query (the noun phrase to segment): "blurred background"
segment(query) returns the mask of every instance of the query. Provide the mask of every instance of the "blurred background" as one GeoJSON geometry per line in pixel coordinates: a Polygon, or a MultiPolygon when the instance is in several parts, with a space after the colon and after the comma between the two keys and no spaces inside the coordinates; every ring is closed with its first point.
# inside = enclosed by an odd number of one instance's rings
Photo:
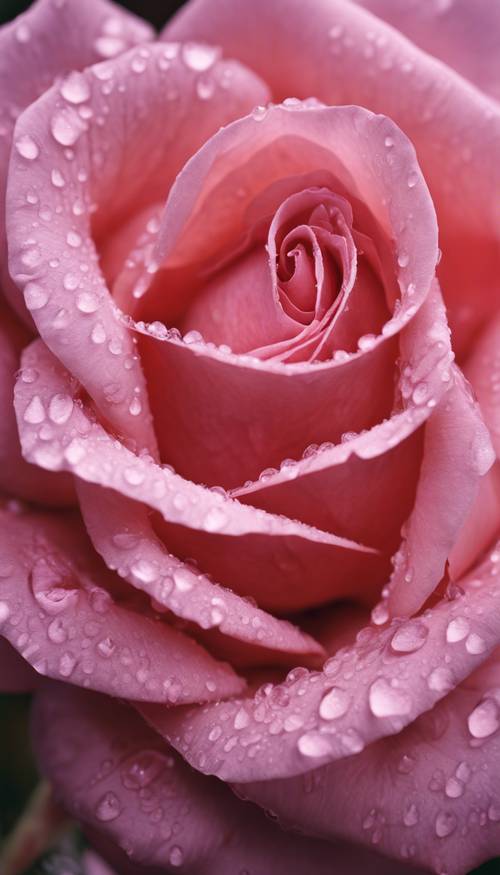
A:
{"type": "MultiPolygon", "coordinates": [[[[29,737],[29,723],[30,695],[0,695],[0,845],[18,819],[37,783],[38,778],[30,750],[29,737]]],[[[65,835],[51,851],[24,875],[82,875],[81,858],[85,844],[78,830],[75,826],[69,829],[65,835]]],[[[177,0],[123,0],[120,5],[148,20],[158,29],[184,4],[177,0]]],[[[31,5],[31,0],[0,0],[0,24],[5,23],[24,11],[31,5]]],[[[474,871],[471,875],[500,875],[500,857],[474,871]]]]}

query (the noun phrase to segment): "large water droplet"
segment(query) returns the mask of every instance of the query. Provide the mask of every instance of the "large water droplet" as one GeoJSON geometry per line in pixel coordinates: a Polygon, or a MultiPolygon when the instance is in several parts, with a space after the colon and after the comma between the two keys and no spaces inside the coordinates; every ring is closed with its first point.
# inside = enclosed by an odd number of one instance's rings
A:
{"type": "Polygon", "coordinates": [[[462,641],[469,633],[470,626],[466,618],[462,617],[457,617],[449,622],[446,632],[446,639],[448,643],[456,643],[462,641]]]}
{"type": "Polygon", "coordinates": [[[373,714],[377,717],[386,717],[407,715],[411,710],[412,700],[408,693],[391,686],[385,678],[379,678],[372,683],[369,693],[369,704],[373,714]]]}
{"type": "Polygon", "coordinates": [[[350,702],[350,696],[342,688],[334,687],[324,695],[320,704],[319,713],[322,718],[326,720],[331,720],[336,719],[344,715],[348,710],[350,702]]]}
{"type": "Polygon", "coordinates": [[[419,815],[417,807],[414,803],[411,803],[406,809],[403,817],[403,821],[405,826],[409,827],[413,826],[417,824],[419,820],[419,815]]]}
{"type": "Polygon", "coordinates": [[[427,681],[429,689],[438,692],[446,692],[451,690],[455,686],[452,672],[449,668],[442,666],[433,670],[428,677],[427,681]]]}
{"type": "Polygon", "coordinates": [[[61,93],[65,100],[74,104],[79,104],[88,100],[90,96],[90,87],[86,77],[82,73],[74,71],[70,73],[65,79],[61,86],[61,93]]]}
{"type": "Polygon", "coordinates": [[[310,758],[318,758],[326,756],[331,753],[332,748],[331,743],[328,738],[316,731],[312,731],[306,733],[299,738],[297,745],[299,752],[304,756],[310,758]]]}
{"type": "Polygon", "coordinates": [[[66,110],[62,110],[55,113],[51,120],[51,131],[54,138],[59,144],[66,146],[71,146],[75,144],[83,132],[83,127],[77,116],[73,111],[66,110]]]}
{"type": "Polygon", "coordinates": [[[25,134],[15,141],[15,147],[18,153],[24,158],[28,160],[33,160],[37,158],[40,152],[39,148],[31,136],[27,134],[25,134]]]}
{"type": "Polygon", "coordinates": [[[226,525],[227,521],[226,515],[220,508],[213,507],[206,515],[203,521],[203,526],[206,531],[211,532],[218,532],[226,525]]]}
{"type": "Polygon", "coordinates": [[[34,395],[30,402],[26,408],[23,418],[25,422],[32,424],[39,424],[45,420],[45,410],[41,399],[39,395],[34,395]]]}
{"type": "Polygon", "coordinates": [[[8,604],[4,601],[0,601],[0,625],[3,625],[8,619],[10,615],[10,609],[8,604]]]}
{"type": "Polygon", "coordinates": [[[109,791],[103,796],[101,798],[96,807],[95,812],[97,819],[102,822],[109,822],[115,820],[121,813],[122,809],[118,798],[115,793],[109,791]]]}
{"type": "Polygon", "coordinates": [[[45,289],[41,286],[34,282],[28,282],[24,290],[24,297],[27,308],[31,311],[35,311],[41,309],[47,304],[49,297],[45,289]]]}
{"type": "Polygon", "coordinates": [[[148,786],[163,773],[167,765],[166,758],[159,751],[151,750],[145,750],[134,757],[133,761],[128,763],[122,772],[122,782],[127,789],[139,790],[148,786]]]}
{"type": "Polygon", "coordinates": [[[498,730],[499,726],[499,709],[497,703],[492,699],[486,698],[472,711],[468,718],[468,727],[471,734],[474,738],[480,739],[488,737],[498,730]]]}
{"type": "Polygon", "coordinates": [[[451,812],[442,811],[437,815],[435,823],[435,829],[436,835],[440,838],[444,838],[449,836],[455,831],[457,824],[457,817],[451,812]]]}
{"type": "Polygon", "coordinates": [[[52,397],[49,406],[49,417],[55,424],[62,425],[66,423],[71,416],[73,409],[73,400],[69,395],[62,393],[58,393],[52,397]]]}
{"type": "Polygon", "coordinates": [[[396,631],[391,640],[391,646],[393,650],[399,653],[409,653],[414,652],[421,648],[425,643],[427,639],[429,630],[427,626],[422,622],[418,620],[414,620],[403,624],[396,631]]]}
{"type": "Polygon", "coordinates": [[[201,72],[210,68],[216,61],[220,52],[216,47],[205,45],[192,43],[188,43],[183,46],[182,53],[183,59],[187,66],[194,70],[201,72]]]}

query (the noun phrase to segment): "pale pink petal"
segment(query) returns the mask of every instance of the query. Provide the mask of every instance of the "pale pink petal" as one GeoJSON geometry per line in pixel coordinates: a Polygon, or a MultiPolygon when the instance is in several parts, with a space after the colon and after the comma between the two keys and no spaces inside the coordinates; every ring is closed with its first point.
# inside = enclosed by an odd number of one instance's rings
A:
{"type": "MultiPolygon", "coordinates": [[[[159,512],[154,523],[171,551],[185,559],[195,556],[203,571],[213,573],[222,583],[250,596],[264,578],[269,582],[266,603],[286,602],[286,594],[290,589],[303,586],[304,568],[320,581],[352,579],[355,570],[366,577],[379,567],[380,558],[376,550],[284,517],[275,516],[242,504],[223,493],[187,481],[167,468],[162,468],[146,455],[138,456],[110,436],[98,422],[93,422],[84,406],[77,401],[75,384],[40,340],[35,342],[23,353],[23,368],[16,390],[16,408],[24,457],[50,470],[68,470],[84,481],[112,489],[159,512]],[[50,419],[51,443],[43,441],[45,418],[50,419]],[[26,382],[26,368],[30,377],[34,368],[40,376],[34,381],[26,382]]],[[[153,568],[150,575],[153,580],[161,571],[153,568]]]]}
{"type": "Polygon", "coordinates": [[[259,80],[236,63],[219,61],[214,49],[157,45],[139,48],[85,71],[77,80],[71,79],[51,89],[23,113],[16,126],[9,176],[7,214],[11,274],[22,289],[38,330],[50,348],[80,381],[117,432],[154,452],[155,444],[145,385],[133,338],[124,322],[120,321],[97,261],[101,240],[113,233],[132,213],[164,199],[177,172],[191,155],[218,127],[245,112],[268,92],[259,80]],[[213,89],[209,101],[199,87],[201,80],[213,89]],[[21,146],[27,142],[35,144],[29,151],[21,146]],[[37,202],[27,197],[35,191],[37,202]]]}
{"type": "Polygon", "coordinates": [[[355,642],[339,651],[326,663],[321,673],[296,668],[282,684],[267,683],[256,694],[198,708],[167,709],[155,706],[140,706],[141,713],[196,769],[232,782],[248,782],[301,775],[321,765],[357,754],[374,741],[397,734],[434,705],[484,661],[500,642],[500,592],[498,584],[498,551],[494,551],[473,575],[460,581],[461,589],[454,600],[443,600],[417,618],[395,621],[383,630],[370,626],[358,634],[355,642]]]}
{"type": "Polygon", "coordinates": [[[29,664],[16,651],[6,639],[0,636],[0,693],[17,693],[32,692],[37,685],[38,677],[29,664]]]}
{"type": "Polygon", "coordinates": [[[111,575],[95,554],[78,520],[53,514],[18,513],[7,507],[1,511],[1,533],[2,575],[0,579],[0,620],[1,632],[38,673],[78,685],[137,700],[171,702],[202,701],[239,692],[244,685],[228,665],[219,663],[194,641],[161,621],[152,612],[125,600],[111,575]]]}
{"type": "Polygon", "coordinates": [[[497,315],[479,336],[470,355],[464,365],[464,371],[473,388],[489,430],[497,457],[500,458],[500,355],[499,351],[500,337],[500,316],[497,315]]]}
{"type": "MultiPolygon", "coordinates": [[[[79,76],[74,74],[88,65],[129,49],[134,45],[151,39],[153,32],[149,25],[125,11],[122,7],[107,0],[88,0],[83,4],[78,0],[71,0],[59,5],[51,0],[39,0],[32,4],[28,11],[0,29],[0,94],[1,98],[0,175],[0,272],[3,290],[18,313],[30,324],[29,315],[7,271],[7,252],[4,229],[4,205],[7,170],[15,121],[21,112],[51,86],[56,78],[72,73],[69,81],[78,89],[79,76]]],[[[26,154],[34,154],[34,147],[28,138],[17,142],[17,149],[24,149],[26,154]]],[[[31,197],[38,196],[32,190],[31,197]]]]}
{"type": "MultiPolygon", "coordinates": [[[[471,676],[432,710],[424,714],[397,736],[380,740],[358,755],[329,765],[300,778],[240,786],[244,795],[276,813],[281,823],[320,837],[356,841],[398,860],[425,867],[426,871],[462,875],[500,853],[500,794],[498,784],[500,764],[500,687],[484,685],[480,677],[471,676]],[[304,780],[307,780],[308,793],[304,793],[304,780]]],[[[443,679],[450,669],[443,666],[441,670],[443,679]]]]}
{"type": "Polygon", "coordinates": [[[410,143],[390,121],[358,107],[325,107],[291,102],[241,119],[216,134],[188,163],[171,189],[160,228],[156,258],[163,266],[144,297],[143,314],[156,322],[142,331],[140,346],[162,458],[190,479],[235,488],[289,457],[298,458],[309,444],[339,440],[343,432],[367,429],[390,414],[393,405],[394,365],[397,353],[394,337],[416,313],[429,292],[437,259],[437,232],[434,209],[410,143]],[[330,188],[353,205],[355,226],[372,239],[382,265],[384,286],[369,290],[384,296],[393,315],[376,336],[363,337],[354,353],[338,350],[335,359],[310,367],[308,363],[290,365],[233,355],[198,342],[183,343],[156,320],[161,317],[163,289],[186,273],[196,285],[207,266],[241,245],[252,228],[278,208],[287,186],[294,192],[320,167],[330,180],[330,188]]]}
{"type": "Polygon", "coordinates": [[[111,840],[127,852],[133,863],[159,867],[162,872],[186,871],[198,875],[233,875],[247,871],[264,875],[331,875],[333,859],[344,875],[356,875],[367,866],[377,875],[404,875],[404,869],[343,843],[316,841],[283,832],[256,808],[239,800],[221,783],[197,774],[128,708],[97,695],[66,687],[47,685],[36,697],[33,739],[40,766],[54,785],[56,793],[66,808],[95,832],[111,840]]]}
{"type": "MultiPolygon", "coordinates": [[[[315,97],[330,104],[359,104],[389,116],[404,130],[414,144],[437,210],[443,258],[438,271],[458,347],[464,347],[475,331],[497,307],[497,279],[500,265],[496,196],[499,186],[500,107],[452,70],[411,43],[404,36],[357,5],[343,0],[277,0],[271,3],[266,0],[197,0],[188,4],[166,28],[166,39],[202,39],[221,45],[228,56],[239,58],[270,83],[275,99],[315,97]]],[[[440,39],[440,27],[435,27],[436,39],[440,39]]],[[[469,14],[475,18],[475,3],[469,14]]]]}
{"type": "Polygon", "coordinates": [[[386,21],[423,49],[451,66],[481,89],[496,99],[500,99],[500,69],[498,51],[498,39],[500,31],[500,9],[497,3],[490,0],[477,0],[472,4],[467,0],[436,0],[432,3],[412,0],[354,0],[360,5],[386,21]]]}
{"type": "Polygon", "coordinates": [[[495,459],[488,431],[482,419],[480,411],[461,372],[454,366],[451,387],[434,411],[426,427],[422,464],[414,509],[405,527],[402,545],[395,557],[395,568],[382,604],[386,604],[391,615],[404,616],[418,611],[444,575],[446,563],[478,492],[481,477],[487,473],[495,459]]]}
{"type": "Polygon", "coordinates": [[[0,304],[0,489],[21,499],[52,505],[62,505],[71,504],[74,500],[72,480],[67,474],[45,472],[37,466],[27,463],[22,457],[13,403],[15,377],[20,365],[20,356],[22,348],[29,339],[6,306],[0,304]]]}

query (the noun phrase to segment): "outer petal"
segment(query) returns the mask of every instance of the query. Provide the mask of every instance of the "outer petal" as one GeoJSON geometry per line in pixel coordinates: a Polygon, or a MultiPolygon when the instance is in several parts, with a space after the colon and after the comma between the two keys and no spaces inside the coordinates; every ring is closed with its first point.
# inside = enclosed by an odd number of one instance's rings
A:
{"type": "Polygon", "coordinates": [[[354,208],[355,226],[372,237],[388,276],[385,289],[393,315],[376,338],[369,336],[355,353],[339,351],[335,359],[312,366],[307,363],[285,364],[232,355],[200,343],[183,343],[156,324],[150,327],[149,337],[140,344],[162,458],[187,477],[229,488],[257,478],[266,466],[278,466],[286,457],[298,458],[309,444],[340,440],[342,432],[367,429],[390,414],[393,405],[394,365],[397,353],[394,337],[413,317],[431,289],[437,258],[437,231],[434,209],[410,143],[389,119],[376,116],[359,107],[329,107],[293,102],[255,113],[220,130],[187,164],[170,191],[159,233],[155,259],[163,266],[144,298],[143,311],[156,321],[161,313],[160,291],[180,273],[202,277],[204,266],[237,250],[256,222],[264,220],[279,205],[285,186],[300,190],[304,179],[320,170],[329,176],[331,188],[346,197],[354,208]],[[186,410],[186,392],[191,402],[186,410]],[[207,452],[199,452],[200,442],[207,452]]]}
{"type": "Polygon", "coordinates": [[[154,706],[141,706],[141,713],[197,769],[232,782],[249,782],[303,774],[318,766],[359,753],[371,742],[396,734],[433,706],[483,662],[500,643],[498,564],[499,553],[496,549],[473,576],[461,581],[464,593],[452,601],[444,600],[415,620],[394,622],[382,631],[369,627],[358,634],[355,643],[341,649],[325,665],[322,673],[309,673],[304,668],[291,672],[284,684],[267,684],[252,697],[196,708],[165,709],[154,706]]]}
{"type": "Polygon", "coordinates": [[[0,488],[4,491],[26,500],[50,504],[61,505],[70,504],[74,498],[71,478],[64,474],[45,472],[36,466],[25,462],[22,457],[13,403],[15,376],[19,368],[21,348],[27,341],[25,333],[5,306],[0,306],[0,488]]]}
{"type": "Polygon", "coordinates": [[[55,515],[20,514],[7,510],[1,510],[2,574],[0,581],[0,620],[2,633],[30,664],[41,674],[123,697],[151,701],[193,701],[232,694],[242,689],[243,684],[229,666],[218,663],[195,642],[144,611],[137,612],[134,605],[121,599],[119,590],[112,595],[113,578],[94,554],[90,544],[78,524],[55,515]]]}
{"type": "Polygon", "coordinates": [[[463,875],[479,864],[500,853],[500,794],[498,784],[500,764],[500,688],[491,689],[473,675],[435,707],[394,738],[380,740],[359,755],[325,767],[298,778],[240,787],[245,796],[274,811],[282,823],[318,836],[347,839],[371,846],[397,859],[418,864],[433,872],[463,875]],[[356,794],[350,790],[355,783],[356,794]]]}
{"type": "Polygon", "coordinates": [[[4,291],[15,308],[28,322],[29,316],[7,272],[6,245],[4,227],[4,207],[6,178],[14,125],[19,113],[50,87],[56,78],[123,51],[136,44],[150,39],[153,32],[148,24],[124,11],[122,7],[106,0],[86,0],[85,5],[78,0],[69,0],[61,5],[48,0],[37,0],[26,13],[0,29],[0,78],[1,112],[0,125],[0,275],[4,291]]]}
{"type": "MultiPolygon", "coordinates": [[[[37,341],[24,353],[23,362],[29,375],[35,366],[41,375],[37,381],[26,383],[26,370],[17,383],[16,404],[23,449],[26,457],[51,470],[69,470],[84,481],[112,489],[159,512],[158,527],[164,531],[168,546],[179,556],[196,558],[203,570],[222,575],[222,582],[249,594],[264,574],[269,584],[269,600],[285,594],[288,588],[301,586],[305,569],[322,581],[336,579],[352,579],[354,569],[377,572],[380,561],[378,554],[369,548],[289,519],[275,516],[241,504],[225,495],[187,481],[167,469],[162,469],[148,457],[135,455],[122,444],[115,440],[97,423],[92,423],[86,411],[75,400],[75,386],[41,342],[37,341]],[[50,443],[43,440],[46,415],[50,420],[50,443]]],[[[137,577],[159,582],[160,568],[149,565],[137,577]]]]}
{"type": "Polygon", "coordinates": [[[500,31],[500,9],[497,3],[489,0],[477,0],[472,4],[466,0],[440,0],[424,3],[413,0],[356,0],[355,2],[386,21],[423,49],[451,66],[485,92],[498,100],[500,96],[500,66],[497,48],[500,31]]]}
{"type": "Polygon", "coordinates": [[[262,875],[330,875],[333,859],[344,875],[355,875],[367,864],[377,875],[403,875],[404,870],[348,846],[311,840],[283,832],[252,806],[239,801],[222,784],[195,773],[128,709],[101,697],[68,688],[49,686],[37,696],[34,718],[34,742],[42,770],[50,777],[63,804],[80,819],[113,839],[137,862],[161,867],[161,871],[176,872],[178,867],[192,875],[229,875],[247,870],[262,875]]]}
{"type": "Polygon", "coordinates": [[[82,383],[117,431],[154,452],[155,444],[144,381],[133,341],[124,323],[119,321],[97,261],[96,241],[126,221],[131,213],[164,198],[176,174],[189,156],[219,125],[243,113],[268,92],[256,77],[231,62],[217,62],[215,53],[197,49],[180,53],[177,46],[156,45],[145,47],[88,70],[79,77],[52,88],[17,121],[10,169],[7,208],[11,275],[23,289],[38,330],[50,348],[82,383]],[[200,64],[205,67],[203,78],[214,89],[210,101],[199,96],[200,64]],[[231,77],[229,90],[221,84],[223,76],[231,77]]]}
{"type": "Polygon", "coordinates": [[[332,104],[357,103],[395,119],[414,144],[437,210],[443,256],[439,273],[457,345],[463,347],[480,324],[496,309],[499,266],[497,191],[499,187],[500,108],[460,76],[407,41],[402,35],[357,5],[340,0],[315,0],[306,4],[299,0],[258,1],[250,4],[243,0],[197,0],[187,5],[166,29],[168,38],[204,39],[221,45],[230,56],[237,56],[269,81],[275,98],[313,96],[332,104]]]}

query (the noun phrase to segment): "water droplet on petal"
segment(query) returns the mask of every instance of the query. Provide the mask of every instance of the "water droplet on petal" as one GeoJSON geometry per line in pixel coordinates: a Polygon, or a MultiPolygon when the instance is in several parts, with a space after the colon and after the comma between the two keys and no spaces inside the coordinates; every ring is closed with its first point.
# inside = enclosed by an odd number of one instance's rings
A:
{"type": "Polygon", "coordinates": [[[115,820],[121,813],[122,809],[120,803],[116,794],[110,791],[105,794],[100,800],[97,805],[95,812],[97,819],[102,822],[109,822],[115,820]]]}
{"type": "Polygon", "coordinates": [[[410,827],[416,825],[419,821],[419,815],[417,807],[413,802],[406,809],[403,818],[403,822],[405,826],[410,827]]]}
{"type": "Polygon", "coordinates": [[[455,831],[457,824],[457,817],[451,812],[442,811],[437,815],[435,823],[435,830],[437,837],[442,838],[448,837],[450,835],[455,831]]]}
{"type": "Polygon", "coordinates": [[[184,857],[182,850],[179,846],[174,846],[170,852],[169,858],[169,862],[171,866],[179,867],[182,865],[184,857]]]}
{"type": "Polygon", "coordinates": [[[55,113],[51,120],[51,131],[54,138],[59,144],[66,146],[71,146],[75,144],[83,132],[83,127],[74,111],[62,110],[55,113]]]}
{"type": "Polygon", "coordinates": [[[28,160],[35,160],[39,155],[40,151],[38,146],[30,135],[26,134],[16,140],[15,147],[18,153],[24,158],[28,160]]]}
{"type": "Polygon", "coordinates": [[[304,756],[310,758],[318,758],[326,756],[332,752],[331,744],[328,738],[316,731],[312,731],[306,733],[300,737],[297,744],[299,752],[304,756]]]}
{"type": "Polygon", "coordinates": [[[27,407],[24,414],[24,421],[33,424],[38,424],[44,421],[45,417],[45,410],[41,399],[39,395],[34,395],[27,407]]]}
{"type": "Polygon", "coordinates": [[[326,720],[331,720],[336,719],[344,715],[348,710],[350,703],[350,696],[342,688],[334,687],[324,695],[320,704],[319,711],[320,716],[326,720]]]}
{"type": "Polygon", "coordinates": [[[196,576],[186,568],[179,567],[174,570],[173,575],[175,586],[182,592],[186,592],[192,589],[196,582],[196,576]]]}
{"type": "Polygon", "coordinates": [[[486,698],[472,711],[468,718],[468,727],[471,734],[474,738],[480,739],[488,737],[498,730],[500,724],[499,717],[499,709],[497,703],[492,699],[486,698]]]}
{"type": "Polygon", "coordinates": [[[205,71],[211,67],[215,62],[220,54],[220,50],[215,47],[207,45],[191,43],[187,43],[183,46],[182,53],[183,59],[187,66],[194,70],[201,72],[205,71]]]}
{"type": "Polygon", "coordinates": [[[0,625],[3,625],[8,619],[10,615],[10,609],[8,605],[5,601],[0,601],[0,625]]]}
{"type": "Polygon", "coordinates": [[[91,340],[96,344],[103,344],[106,340],[106,334],[104,326],[101,322],[96,322],[92,329],[91,336],[91,340]]]}
{"type": "Polygon", "coordinates": [[[438,692],[447,692],[454,688],[455,685],[453,675],[450,669],[446,667],[436,667],[430,674],[427,680],[429,689],[438,692]]]}
{"type": "Polygon", "coordinates": [[[472,655],[484,653],[487,648],[486,642],[480,636],[475,633],[468,634],[465,644],[466,650],[472,655]]]}
{"type": "Polygon", "coordinates": [[[421,648],[425,643],[427,639],[429,630],[427,626],[419,620],[406,622],[398,628],[391,640],[391,648],[398,653],[409,653],[414,652],[421,648]]]}
{"type": "Polygon", "coordinates": [[[83,313],[90,314],[96,311],[100,305],[98,295],[92,292],[81,292],[77,298],[77,308],[83,313]]]}
{"type": "Polygon", "coordinates": [[[53,396],[49,404],[49,417],[54,423],[62,425],[66,423],[71,416],[73,409],[73,399],[68,395],[63,393],[59,393],[53,396]]]}
{"type": "Polygon", "coordinates": [[[369,692],[369,703],[372,713],[377,717],[386,717],[407,715],[411,710],[412,700],[408,693],[391,686],[385,678],[379,678],[372,683],[369,692]]]}
{"type": "Polygon", "coordinates": [[[49,297],[47,293],[43,287],[33,282],[28,282],[24,290],[24,297],[27,308],[31,311],[35,311],[41,309],[47,304],[49,297]]]}
{"type": "Polygon", "coordinates": [[[61,93],[65,100],[74,104],[79,104],[88,100],[90,96],[90,87],[85,75],[76,71],[70,73],[64,80],[61,86],[61,93]]]}
{"type": "Polygon", "coordinates": [[[469,623],[465,617],[457,617],[449,622],[446,632],[446,639],[448,643],[456,643],[462,641],[469,633],[469,623]]]}
{"type": "Polygon", "coordinates": [[[203,526],[206,531],[211,532],[218,532],[226,525],[227,521],[226,514],[219,508],[213,507],[206,515],[203,521],[203,526]]]}

